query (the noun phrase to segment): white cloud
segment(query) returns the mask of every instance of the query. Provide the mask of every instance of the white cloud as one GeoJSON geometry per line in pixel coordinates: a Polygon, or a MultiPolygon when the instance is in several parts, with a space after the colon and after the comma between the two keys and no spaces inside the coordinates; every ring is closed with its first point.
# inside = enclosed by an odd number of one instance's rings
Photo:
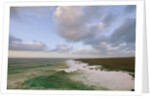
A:
{"type": "MultiPolygon", "coordinates": [[[[123,9],[122,12],[114,13],[107,7],[101,6],[103,7],[94,7],[96,6],[88,7],[73,7],[75,6],[69,7],[71,6],[66,7],[62,6],[64,7],[58,7],[54,14],[54,17],[56,21],[58,26],[57,33],[68,42],[79,42],[79,41],[85,44],[92,46],[92,47],[96,52],[97,53],[103,56],[105,56],[113,53],[110,52],[113,52],[119,55],[120,54],[124,55],[121,50],[134,51],[135,47],[134,48],[135,40],[135,17],[133,16],[129,18],[126,14],[124,17],[121,13],[128,13],[127,11],[123,9]],[[120,23],[120,26],[116,26],[119,25],[120,23]]],[[[87,54],[91,53],[95,54],[96,53],[92,51],[88,51],[88,49],[78,49],[73,51],[73,53],[78,54],[87,54]]],[[[135,13],[135,6],[127,6],[126,9],[134,9],[133,11],[128,14],[133,13],[135,13]]]]}
{"type": "Polygon", "coordinates": [[[22,41],[22,40],[11,35],[10,34],[9,41],[9,49],[11,50],[26,51],[47,51],[48,49],[46,45],[47,44],[45,44],[42,42],[37,41],[27,42],[22,41]]]}
{"type": "Polygon", "coordinates": [[[53,49],[49,50],[51,52],[55,52],[64,53],[68,53],[74,48],[72,46],[63,44],[59,44],[53,49]]]}
{"type": "Polygon", "coordinates": [[[98,33],[100,33],[101,30],[102,32],[103,26],[103,22],[94,23],[90,23],[93,19],[96,20],[94,19],[103,18],[101,17],[105,15],[101,13],[105,11],[105,8],[103,7],[86,7],[86,11],[85,9],[85,7],[81,7],[69,6],[62,6],[57,8],[54,14],[54,18],[56,21],[58,25],[58,34],[66,40],[68,41],[75,42],[79,41],[93,37],[98,33]],[[98,14],[93,14],[94,12],[98,14]],[[94,17],[96,18],[91,18],[94,17]],[[85,11],[83,11],[84,9],[85,11]]]}
{"type": "MultiPolygon", "coordinates": [[[[45,44],[41,42],[35,41],[27,43],[24,42],[20,39],[11,37],[13,41],[12,42],[10,38],[11,45],[10,43],[10,49],[14,49],[26,51],[35,51],[33,50],[42,51],[46,51],[62,53],[69,53],[81,55],[94,55],[107,56],[105,55],[117,56],[121,55],[122,56],[130,55],[134,56],[135,50],[135,22],[136,17],[132,14],[136,14],[136,7],[132,5],[130,6],[124,6],[123,9],[118,12],[116,10],[115,14],[108,6],[89,6],[85,7],[81,6],[62,6],[52,9],[53,10],[55,9],[53,16],[55,20],[56,24],[56,30],[59,36],[65,39],[67,43],[73,42],[76,43],[78,42],[83,43],[83,48],[84,44],[92,47],[86,49],[84,48],[73,50],[73,47],[69,45],[63,44],[56,45],[54,48],[49,50],[45,44]],[[119,14],[121,13],[122,15],[119,14]]],[[[34,7],[24,8],[24,7],[19,11],[23,10],[27,12],[28,14],[33,15],[37,17],[47,17],[50,13],[49,14],[50,9],[47,7],[34,7]]],[[[17,15],[16,9],[12,8],[13,15],[17,15]]],[[[113,8],[112,5],[111,8],[113,8]]]]}
{"type": "Polygon", "coordinates": [[[77,49],[73,51],[72,50],[72,54],[81,55],[99,55],[99,51],[96,50],[91,48],[81,48],[77,49]]]}
{"type": "Polygon", "coordinates": [[[119,48],[117,47],[108,47],[107,49],[108,51],[113,50],[117,50],[119,48]]]}
{"type": "Polygon", "coordinates": [[[29,43],[25,42],[16,42],[10,43],[9,48],[10,50],[14,50],[25,51],[45,51],[47,48],[45,44],[41,42],[35,41],[31,42],[27,42],[29,43]]]}

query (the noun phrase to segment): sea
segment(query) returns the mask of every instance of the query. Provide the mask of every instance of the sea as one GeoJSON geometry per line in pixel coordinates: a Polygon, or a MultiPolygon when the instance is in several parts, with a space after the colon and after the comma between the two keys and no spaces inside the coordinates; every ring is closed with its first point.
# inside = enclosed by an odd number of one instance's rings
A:
{"type": "Polygon", "coordinates": [[[7,85],[7,89],[11,89],[15,90],[15,89],[36,90],[92,90],[113,91],[134,91],[134,78],[131,74],[131,72],[123,71],[115,71],[101,70],[103,69],[103,65],[90,65],[87,63],[82,62],[75,59],[67,58],[61,59],[63,58],[9,58],[8,61],[8,66],[7,85]]]}

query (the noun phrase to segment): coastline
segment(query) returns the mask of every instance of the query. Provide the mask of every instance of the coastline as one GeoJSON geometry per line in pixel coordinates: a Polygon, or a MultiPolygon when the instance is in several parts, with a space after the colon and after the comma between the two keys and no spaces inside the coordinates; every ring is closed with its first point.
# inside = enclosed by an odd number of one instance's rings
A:
{"type": "Polygon", "coordinates": [[[89,65],[89,66],[92,65],[102,65],[104,69],[105,70],[112,71],[116,71],[120,70],[124,71],[133,72],[134,74],[135,70],[135,57],[128,57],[124,58],[90,58],[82,59],[84,58],[80,59],[75,59],[76,61],[80,61],[86,63],[90,64],[89,65]]]}

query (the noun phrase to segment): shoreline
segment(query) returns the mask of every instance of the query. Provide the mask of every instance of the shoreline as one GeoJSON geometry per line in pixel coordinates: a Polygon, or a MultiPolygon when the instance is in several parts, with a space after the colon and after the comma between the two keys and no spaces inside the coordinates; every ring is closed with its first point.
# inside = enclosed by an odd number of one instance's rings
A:
{"type": "Polygon", "coordinates": [[[91,58],[85,59],[80,58],[82,59],[75,59],[73,60],[80,61],[86,63],[90,64],[89,65],[89,66],[94,65],[101,65],[104,69],[105,70],[116,71],[120,70],[124,71],[133,72],[134,74],[135,70],[135,57],[127,57],[123,58],[93,58],[89,59],[91,58]]]}

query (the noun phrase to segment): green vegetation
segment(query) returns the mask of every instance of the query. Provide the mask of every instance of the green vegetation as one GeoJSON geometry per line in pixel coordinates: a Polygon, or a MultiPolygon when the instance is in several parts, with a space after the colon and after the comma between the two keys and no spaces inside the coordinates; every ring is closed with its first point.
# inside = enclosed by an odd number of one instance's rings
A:
{"type": "Polygon", "coordinates": [[[77,61],[81,61],[87,63],[89,63],[89,65],[103,65],[101,66],[105,69],[103,70],[111,70],[109,71],[113,70],[118,71],[119,70],[133,72],[135,71],[135,57],[129,57],[127,58],[97,58],[83,59],[76,59],[77,61]]]}

